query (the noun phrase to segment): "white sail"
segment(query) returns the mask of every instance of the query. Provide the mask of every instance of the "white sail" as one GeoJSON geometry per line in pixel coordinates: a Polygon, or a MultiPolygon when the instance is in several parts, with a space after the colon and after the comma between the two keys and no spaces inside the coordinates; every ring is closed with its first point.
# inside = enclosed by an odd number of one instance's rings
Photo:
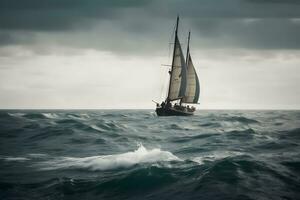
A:
{"type": "Polygon", "coordinates": [[[172,66],[170,82],[168,97],[169,100],[175,100],[180,98],[184,96],[185,95],[186,87],[186,64],[184,58],[179,40],[177,36],[176,34],[174,54],[172,66]]]}
{"type": "Polygon", "coordinates": [[[182,100],[182,103],[197,103],[199,98],[200,89],[199,80],[193,64],[190,54],[188,52],[187,65],[187,80],[185,96],[182,100]]]}

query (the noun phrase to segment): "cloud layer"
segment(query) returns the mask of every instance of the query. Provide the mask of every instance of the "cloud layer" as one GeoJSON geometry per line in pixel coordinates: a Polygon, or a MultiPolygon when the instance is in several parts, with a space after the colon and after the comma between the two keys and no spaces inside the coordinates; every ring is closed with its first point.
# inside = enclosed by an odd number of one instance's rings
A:
{"type": "Polygon", "coordinates": [[[167,44],[166,38],[168,38],[173,28],[176,15],[180,14],[182,18],[180,33],[183,41],[189,28],[192,30],[194,48],[217,48],[232,47],[256,49],[300,49],[300,6],[299,1],[293,0],[282,1],[278,0],[228,0],[224,1],[210,0],[149,0],[112,0],[108,1],[90,0],[83,1],[79,0],[26,0],[22,1],[14,0],[0,0],[0,46],[19,45],[26,45],[34,50],[52,46],[68,46],[74,48],[86,48],[123,54],[146,53],[154,50],[158,52],[162,44],[167,44]]]}
{"type": "Polygon", "coordinates": [[[269,109],[300,109],[299,67],[300,63],[300,0],[0,0],[0,108],[154,108],[151,99],[163,100],[168,84],[168,69],[159,65],[170,63],[172,36],[176,15],[180,14],[179,36],[184,50],[188,30],[192,30],[191,49],[194,61],[201,83],[200,108],[269,109]]]}

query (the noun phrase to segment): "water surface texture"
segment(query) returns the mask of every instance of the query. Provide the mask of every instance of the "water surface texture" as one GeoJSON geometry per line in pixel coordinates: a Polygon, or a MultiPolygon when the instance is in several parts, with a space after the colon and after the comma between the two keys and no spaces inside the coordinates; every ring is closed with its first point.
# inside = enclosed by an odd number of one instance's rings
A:
{"type": "Polygon", "coordinates": [[[43,110],[28,111],[16,110],[1,110],[0,115],[0,199],[162,199],[271,199],[300,199],[300,111],[198,111],[194,117],[157,117],[152,110],[105,110],[85,111],[59,110],[55,111],[43,110]]]}

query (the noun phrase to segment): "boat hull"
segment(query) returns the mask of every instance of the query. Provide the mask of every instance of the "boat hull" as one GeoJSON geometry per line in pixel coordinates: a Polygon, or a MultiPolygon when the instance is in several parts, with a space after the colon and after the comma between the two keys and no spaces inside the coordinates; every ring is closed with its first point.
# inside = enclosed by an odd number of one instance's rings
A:
{"type": "Polygon", "coordinates": [[[156,110],[157,115],[160,116],[190,116],[194,114],[194,111],[188,111],[178,110],[174,108],[169,108],[157,107],[156,110]]]}

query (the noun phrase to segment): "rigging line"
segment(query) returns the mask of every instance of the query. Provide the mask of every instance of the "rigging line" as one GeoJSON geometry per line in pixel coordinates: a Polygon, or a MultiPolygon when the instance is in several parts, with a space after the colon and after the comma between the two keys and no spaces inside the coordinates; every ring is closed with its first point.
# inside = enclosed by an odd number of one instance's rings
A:
{"type": "Polygon", "coordinates": [[[164,69],[164,74],[165,74],[164,78],[163,79],[162,78],[163,82],[161,89],[161,99],[164,99],[165,93],[164,95],[164,90],[168,90],[167,89],[168,84],[166,84],[169,77],[168,78],[168,73],[165,73],[166,71],[166,69],[164,69]]]}
{"type": "MultiPolygon", "coordinates": [[[[164,87],[164,84],[166,83],[162,82],[162,84],[161,84],[158,96],[159,98],[159,102],[162,98],[162,95],[164,87]]],[[[161,68],[159,68],[160,72],[160,76],[159,80],[163,80],[164,75],[164,71],[163,74],[161,68]]]]}
{"type": "Polygon", "coordinates": [[[169,36],[169,41],[168,45],[169,49],[168,56],[168,62],[170,59],[171,55],[172,51],[171,53],[172,49],[172,45],[174,45],[173,37],[174,38],[175,37],[176,25],[176,21],[174,24],[172,33],[170,37],[169,36]]]}
{"type": "Polygon", "coordinates": [[[168,74],[169,68],[159,68],[162,69],[163,73],[160,73],[160,79],[158,79],[163,81],[161,85],[160,92],[160,99],[164,99],[164,90],[165,90],[167,85],[169,84],[167,84],[168,74]]]}

